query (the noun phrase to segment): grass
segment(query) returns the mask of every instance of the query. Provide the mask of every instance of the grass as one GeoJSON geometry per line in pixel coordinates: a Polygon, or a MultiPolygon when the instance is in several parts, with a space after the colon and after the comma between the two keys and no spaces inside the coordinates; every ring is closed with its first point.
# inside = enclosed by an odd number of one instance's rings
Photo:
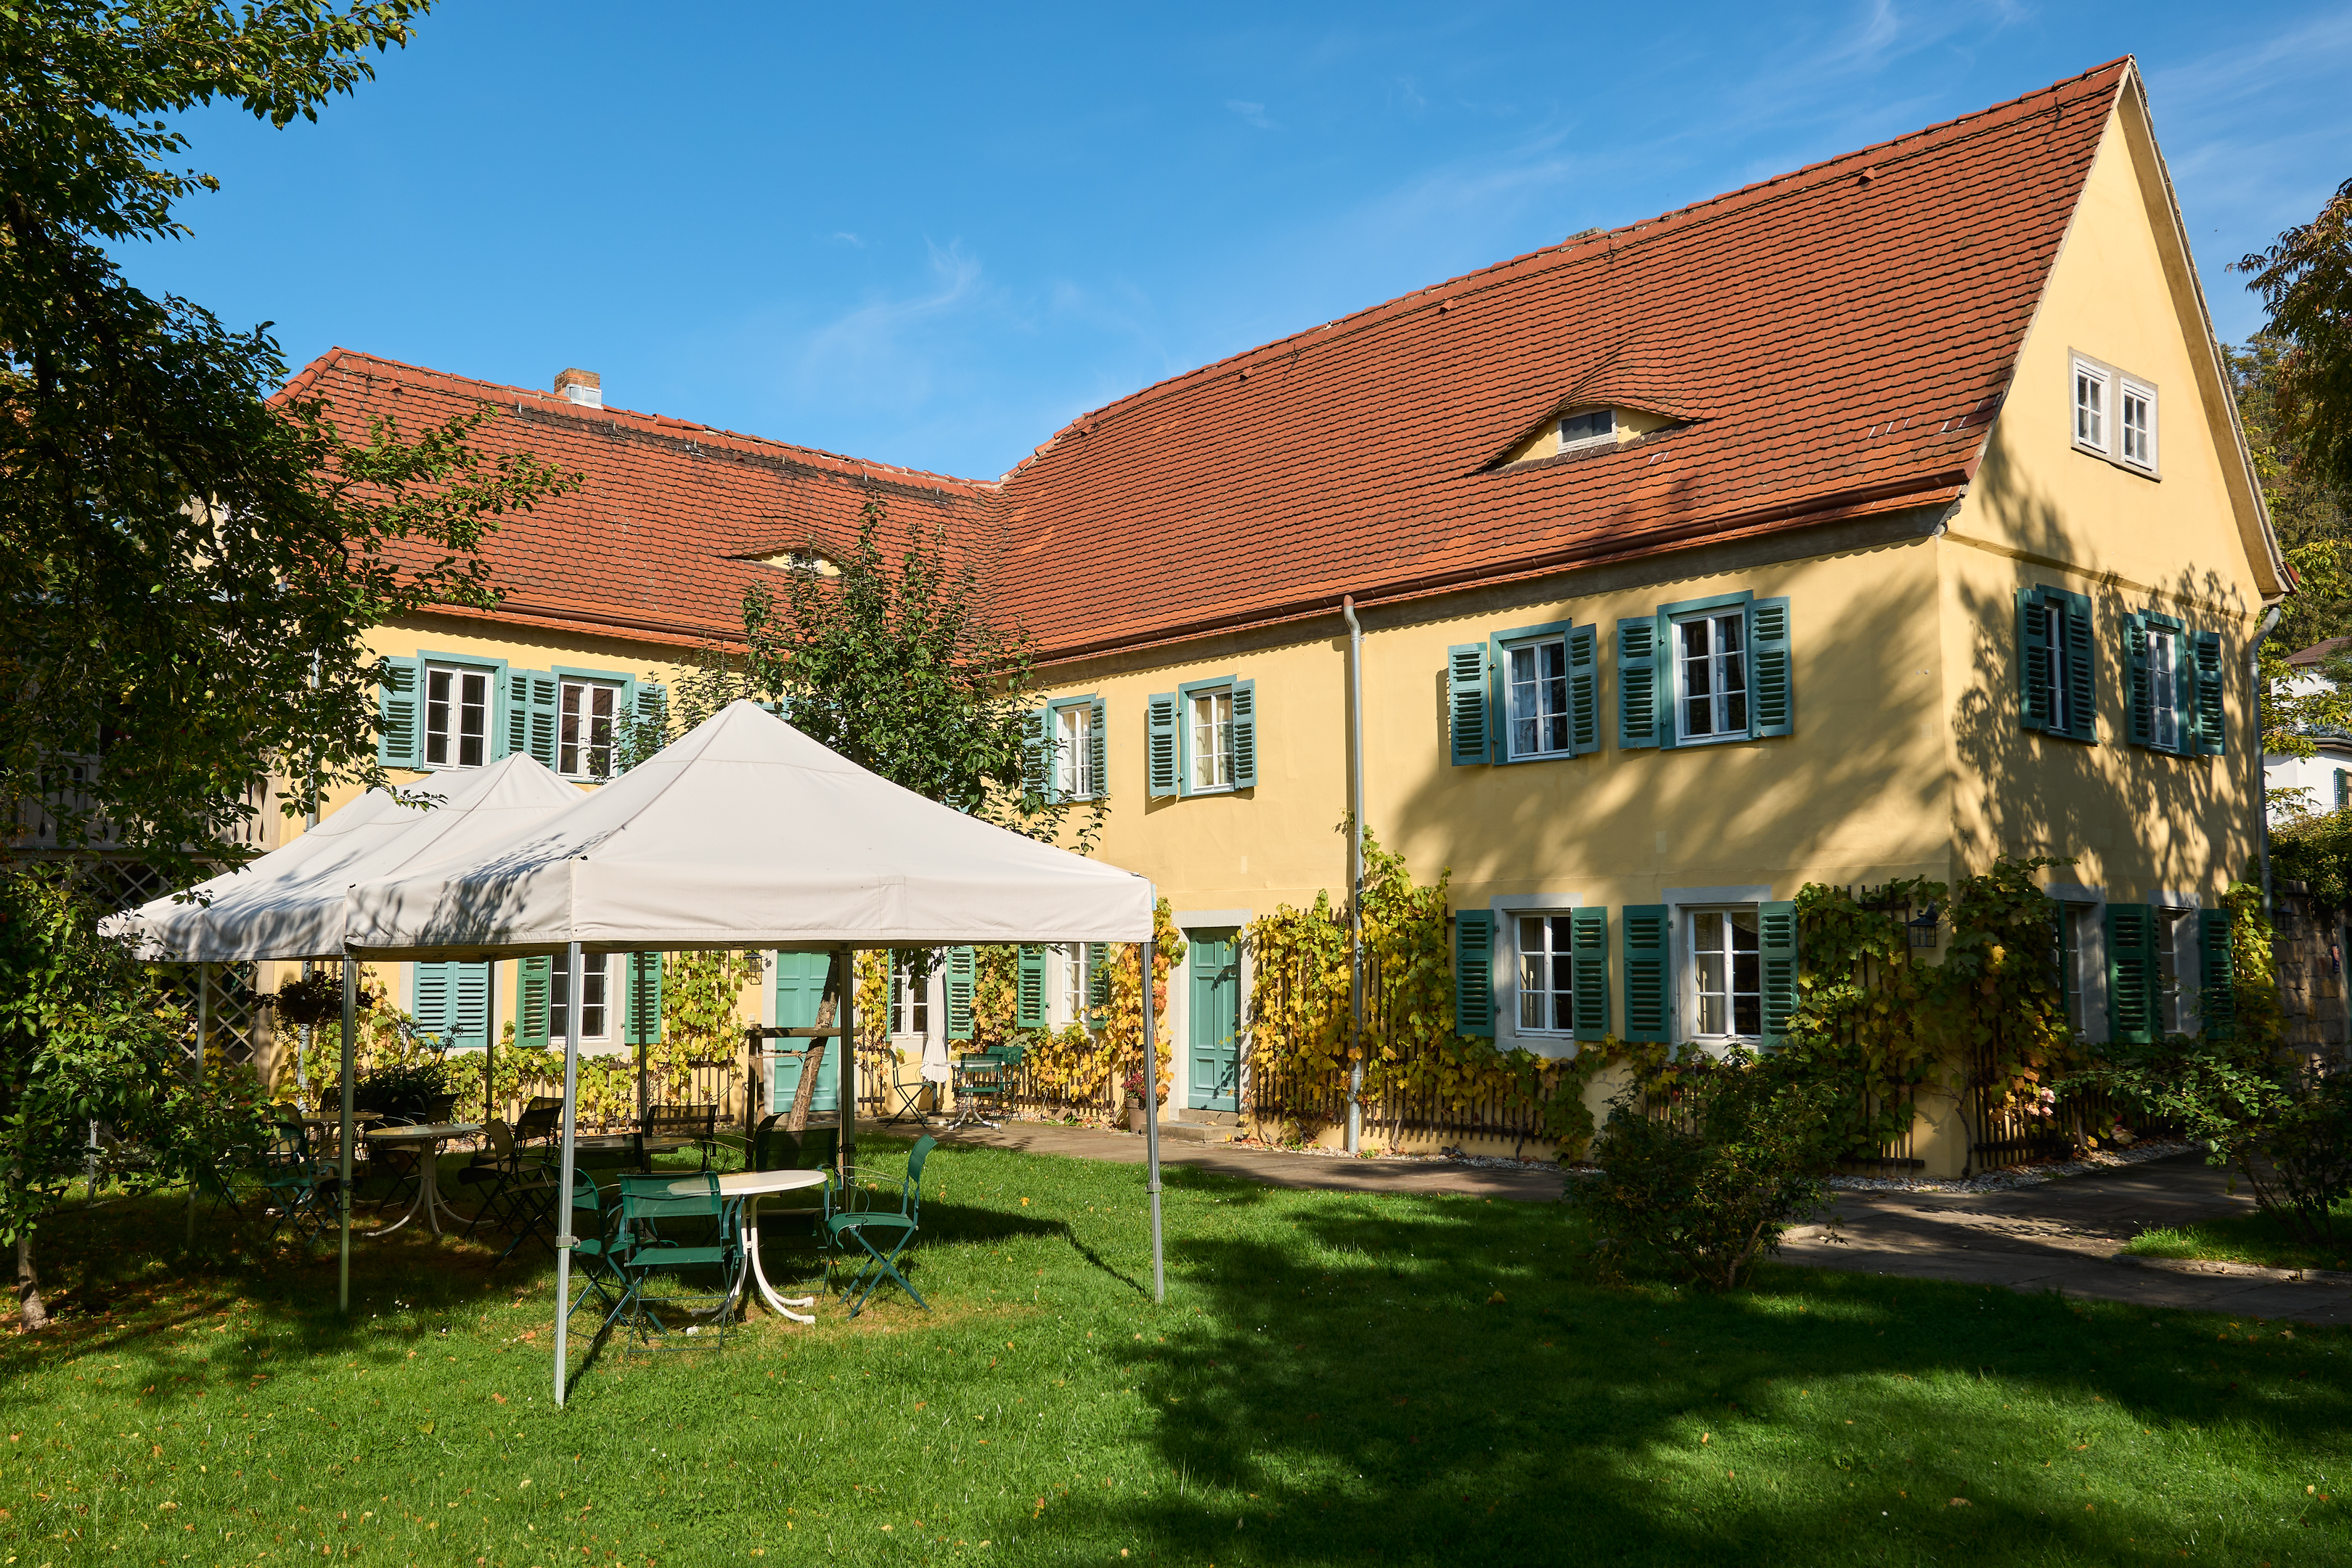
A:
{"type": "Polygon", "coordinates": [[[755,1562],[1210,1563],[1411,1563],[2336,1564],[2351,1560],[2352,1335],[1953,1285],[1780,1268],[1728,1297],[1593,1282],[1575,1223],[1549,1205],[1276,1191],[1178,1168],[1168,1171],[1169,1300],[1150,1302],[1139,1170],[991,1150],[945,1149],[934,1158],[919,1279],[936,1313],[888,1297],[861,1320],[796,1330],[761,1318],[726,1345],[660,1356],[600,1354],[561,1412],[550,1408],[551,1270],[488,1270],[480,1248],[398,1237],[358,1248],[352,1320],[332,1313],[333,1258],[168,1263],[178,1206],[103,1208],[44,1237],[63,1309],[58,1328],[0,1343],[0,1554],[16,1565],[350,1562],[494,1567],[755,1562]]]}
{"type": "Polygon", "coordinates": [[[2302,1241],[2277,1215],[2261,1211],[2186,1226],[2152,1228],[2134,1237],[2123,1250],[2136,1255],[2173,1258],[2233,1262],[2286,1268],[2352,1269],[2352,1202],[2339,1203],[2331,1210],[2336,1239],[2318,1243],[2302,1241]]]}

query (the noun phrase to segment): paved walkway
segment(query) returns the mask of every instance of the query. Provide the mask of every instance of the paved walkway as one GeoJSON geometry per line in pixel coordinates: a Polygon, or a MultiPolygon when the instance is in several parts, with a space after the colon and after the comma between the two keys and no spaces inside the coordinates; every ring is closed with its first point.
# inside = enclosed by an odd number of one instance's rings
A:
{"type": "MultiPolygon", "coordinates": [[[[1834,1269],[1979,1283],[2258,1319],[2352,1324],[2352,1290],[2343,1276],[2304,1279],[2290,1272],[2124,1257],[2122,1247],[2145,1229],[2253,1211],[2251,1196],[2229,1193],[2227,1174],[2191,1154],[2002,1192],[1973,1194],[1864,1192],[1841,1193],[1834,1207],[1840,1241],[1818,1225],[1790,1231],[1780,1256],[1787,1262],[1834,1269]]],[[[1202,1145],[1162,1138],[1161,1161],[1289,1188],[1402,1194],[1449,1194],[1539,1202],[1558,1199],[1563,1180],[1555,1169],[1465,1166],[1450,1163],[1341,1158],[1229,1144],[1202,1145]]],[[[1145,1140],[1127,1131],[1017,1121],[1000,1127],[934,1131],[942,1141],[1140,1165],[1145,1159],[1145,1140]]],[[[906,1130],[866,1123],[870,1131],[901,1136],[906,1130]]]]}

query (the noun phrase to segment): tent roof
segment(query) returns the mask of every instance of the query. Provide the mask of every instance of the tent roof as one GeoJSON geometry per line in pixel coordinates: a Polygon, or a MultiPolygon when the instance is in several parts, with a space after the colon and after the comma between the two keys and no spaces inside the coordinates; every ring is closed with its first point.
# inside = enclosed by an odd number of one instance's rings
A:
{"type": "Polygon", "coordinates": [[[754,704],[740,700],[561,815],[480,847],[475,857],[352,888],[347,933],[352,950],[371,957],[434,958],[556,951],[575,941],[595,950],[784,949],[1149,940],[1152,893],[1144,879],[1005,830],[926,799],[852,763],[754,704]]]}
{"type": "Polygon", "coordinates": [[[453,772],[395,795],[376,790],[328,816],[291,844],[194,889],[205,902],[159,899],[115,919],[107,929],[133,935],[145,959],[213,963],[341,957],[345,889],[352,883],[463,855],[581,800],[581,793],[525,753],[516,753],[487,768],[453,772]]]}

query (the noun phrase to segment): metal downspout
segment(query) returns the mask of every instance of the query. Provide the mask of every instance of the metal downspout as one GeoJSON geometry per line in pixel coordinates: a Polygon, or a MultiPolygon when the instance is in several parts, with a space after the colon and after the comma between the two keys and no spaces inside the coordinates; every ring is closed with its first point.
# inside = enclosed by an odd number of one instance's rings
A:
{"type": "Polygon", "coordinates": [[[1362,634],[1350,595],[1343,597],[1342,612],[1349,631],[1347,667],[1349,725],[1349,858],[1351,1035],[1345,1146],[1350,1156],[1361,1153],[1364,1012],[1364,975],[1361,902],[1364,891],[1364,784],[1362,679],[1361,674],[1362,634]]]}

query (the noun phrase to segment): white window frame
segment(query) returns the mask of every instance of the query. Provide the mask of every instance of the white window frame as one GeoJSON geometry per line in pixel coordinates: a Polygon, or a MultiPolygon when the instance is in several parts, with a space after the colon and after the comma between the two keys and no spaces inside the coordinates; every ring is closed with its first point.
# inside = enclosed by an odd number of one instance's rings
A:
{"type": "Polygon", "coordinates": [[[565,778],[605,782],[617,775],[615,764],[619,747],[625,694],[620,683],[562,675],[558,680],[557,738],[557,773],[565,778]],[[574,722],[585,721],[590,727],[586,733],[593,737],[594,715],[588,710],[593,693],[609,692],[613,704],[606,738],[601,747],[592,740],[575,739],[574,722]],[[592,754],[602,750],[604,766],[601,772],[589,765],[591,755],[572,756],[573,752],[592,754]],[[582,710],[573,710],[575,693],[581,701],[582,710]]]}
{"type": "Polygon", "coordinates": [[[2042,624],[2049,680],[2042,696],[2049,719],[2043,731],[2063,735],[2071,733],[2071,652],[2065,634],[2065,605],[2044,598],[2037,606],[2042,624]]]}
{"type": "Polygon", "coordinates": [[[492,740],[497,720],[497,671],[488,668],[452,662],[425,661],[419,679],[417,753],[422,768],[437,771],[485,766],[492,760],[492,740]],[[437,762],[430,759],[436,734],[432,724],[435,706],[433,692],[436,678],[448,678],[457,699],[446,704],[461,727],[455,730],[445,727],[437,736],[455,753],[437,762]],[[463,701],[464,681],[478,680],[481,683],[480,731],[468,737],[462,731],[463,715],[471,705],[463,701]],[[477,740],[479,755],[472,763],[463,760],[464,742],[477,740]]]}
{"type": "Polygon", "coordinates": [[[1613,407],[1578,410],[1559,416],[1555,426],[1556,447],[1559,453],[1580,451],[1615,445],[1618,439],[1616,412],[1613,407]],[[1570,424],[1590,419],[1597,415],[1607,420],[1607,428],[1598,431],[1587,431],[1572,437],[1568,433],[1570,424]]]}
{"type": "Polygon", "coordinates": [[[2158,472],[2158,399],[2154,385],[2131,375],[2119,376],[2119,391],[2116,399],[2115,421],[2118,437],[2116,455],[2124,466],[2152,474],[2158,472]],[[2140,417],[2132,418],[2136,405],[2140,417]]]}
{"type": "Polygon", "coordinates": [[[2105,458],[2110,454],[2116,375],[2112,367],[2082,354],[2070,355],[2068,413],[2070,437],[2075,447],[2105,458]]]}
{"type": "Polygon", "coordinates": [[[1091,1010],[1087,998],[1087,943],[1052,944],[1048,949],[1048,1011],[1051,1023],[1057,1028],[1074,1025],[1085,1026],[1091,1010]]]}
{"type": "Polygon", "coordinates": [[[1753,649],[1748,645],[1748,606],[1739,605],[1709,608],[1676,616],[1669,622],[1667,655],[1670,660],[1676,745],[1699,745],[1750,739],[1753,726],[1753,649]],[[1710,704],[1710,719],[1723,727],[1710,731],[1693,732],[1690,727],[1688,680],[1691,660],[1685,653],[1684,627],[1703,622],[1709,626],[1710,649],[1702,657],[1707,663],[1711,691],[1701,698],[1710,704]],[[1736,626],[1740,647],[1727,655],[1718,645],[1722,625],[1736,626]],[[1725,679],[1727,660],[1737,659],[1738,680],[1736,691],[1727,688],[1725,679]],[[1729,698],[1738,699],[1739,721],[1735,725],[1726,723],[1729,698]]]}
{"type": "Polygon", "coordinates": [[[1504,912],[1512,955],[1511,1033],[1517,1037],[1571,1045],[1575,1042],[1573,957],[1570,907],[1514,909],[1504,912]],[[1549,1022],[1528,1022],[1529,1005],[1538,994],[1552,1002],[1549,1022]],[[1537,925],[1544,944],[1538,952],[1529,951],[1528,925],[1537,925]],[[1549,981],[1549,984],[1538,984],[1531,994],[1531,982],[1549,981]],[[1533,973],[1539,965],[1543,972],[1539,977],[1533,973]]]}
{"type": "Polygon", "coordinates": [[[1101,781],[1093,777],[1093,749],[1094,703],[1092,699],[1052,706],[1050,712],[1054,754],[1052,762],[1055,795],[1058,800],[1092,800],[1101,794],[1101,781]]]}
{"type": "MultiPolygon", "coordinates": [[[[890,971],[890,995],[896,999],[889,1004],[889,1033],[895,1036],[928,1037],[930,1012],[929,974],[919,986],[914,983],[911,963],[893,962],[890,971]]],[[[938,966],[933,964],[933,973],[938,973],[938,966]]]]}
{"type": "Polygon", "coordinates": [[[2089,1040],[2092,1016],[2091,1001],[2097,989],[2091,984],[2090,962],[2096,950],[2095,932],[2102,912],[2098,905],[2074,901],[2060,901],[2062,983],[2074,1035],[2078,1041],[2089,1040]]]}
{"type": "Polygon", "coordinates": [[[1181,722],[1185,727],[1183,763],[1187,771],[1188,794],[1194,795],[1232,792],[1234,730],[1233,708],[1234,689],[1230,683],[1190,689],[1183,694],[1181,722]],[[1205,707],[1210,718],[1204,725],[1198,717],[1205,707]],[[1205,734],[1211,744],[1204,752],[1202,743],[1205,734]],[[1218,717],[1218,703],[1222,703],[1222,718],[1218,717]]]}
{"type": "Polygon", "coordinates": [[[1575,755],[1570,714],[1569,660],[1566,634],[1510,641],[1501,646],[1507,754],[1513,761],[1575,755]],[[1526,721],[1534,723],[1535,746],[1524,750],[1520,743],[1522,689],[1517,664],[1523,654],[1535,664],[1537,672],[1527,686],[1538,694],[1538,711],[1526,721]],[[1557,677],[1542,675],[1539,663],[1547,651],[1557,654],[1557,677]],[[1547,686],[1558,697],[1558,709],[1547,712],[1540,704],[1547,686]],[[1558,734],[1558,745],[1545,744],[1548,729],[1558,734]]]}
{"type": "MultiPolygon", "coordinates": [[[[2107,953],[2105,931],[2107,897],[2104,885],[2051,883],[2042,889],[2067,914],[2074,915],[2076,952],[2071,955],[2080,965],[2078,975],[2084,1019],[2075,1037],[2090,1044],[2104,1043],[2108,1037],[2107,953]]],[[[2062,959],[2070,956],[2064,952],[2062,926],[2062,959]]]]}
{"type": "Polygon", "coordinates": [[[1683,1038],[1701,1045],[1720,1046],[1759,1043],[1762,1037],[1762,962],[1760,943],[1760,902],[1683,905],[1675,910],[1676,933],[1675,966],[1686,1026],[1683,1038]],[[1710,917],[1721,918],[1726,947],[1706,952],[1719,952],[1726,957],[1724,999],[1726,1031],[1709,1033],[1704,1027],[1701,954],[1698,941],[1700,921],[1710,917]],[[1753,989],[1739,989],[1732,918],[1743,914],[1748,917],[1757,942],[1753,950],[1753,989]],[[1757,1026],[1753,1033],[1738,1030],[1738,999],[1753,994],[1757,1026]]]}
{"type": "Polygon", "coordinates": [[[2148,724],[2149,744],[2153,749],[2177,753],[2180,751],[2184,715],[2180,701],[2181,661],[2188,652],[2183,633],[2169,626],[2149,624],[2143,632],[2149,699],[2148,724]]]}
{"type": "Polygon", "coordinates": [[[2079,351],[2070,351],[2067,411],[2070,440],[2074,448],[2144,477],[2159,479],[2160,418],[2158,390],[2155,383],[2079,351]]]}
{"type": "Polygon", "coordinates": [[[2151,911],[2157,929],[2156,948],[2159,979],[2163,986],[2161,1020],[2164,1034],[2192,1034],[2201,1027],[2203,963],[2201,942],[2200,900],[2192,893],[2163,891],[2151,899],[2151,911]]]}
{"type": "MultiPolygon", "coordinates": [[[[610,1041],[615,989],[611,953],[590,952],[582,955],[584,974],[582,1045],[610,1041]]],[[[549,1040],[558,1044],[567,1039],[570,1017],[568,1000],[571,975],[567,958],[559,953],[550,967],[549,1012],[549,1040]]]]}

